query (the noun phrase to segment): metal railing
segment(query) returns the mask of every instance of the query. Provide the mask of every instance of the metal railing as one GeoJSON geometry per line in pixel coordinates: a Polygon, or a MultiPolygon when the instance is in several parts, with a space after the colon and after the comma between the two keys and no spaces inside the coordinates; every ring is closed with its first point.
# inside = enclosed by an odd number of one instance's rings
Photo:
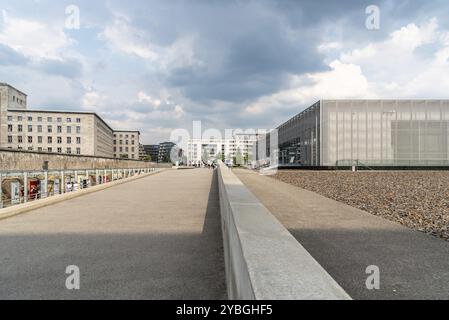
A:
{"type": "Polygon", "coordinates": [[[127,169],[84,169],[86,170],[77,169],[38,171],[16,171],[0,172],[0,209],[58,195],[75,192],[95,186],[115,181],[129,178],[137,175],[159,171],[161,169],[155,168],[147,168],[127,169]],[[4,187],[6,181],[10,184],[4,187]]]}

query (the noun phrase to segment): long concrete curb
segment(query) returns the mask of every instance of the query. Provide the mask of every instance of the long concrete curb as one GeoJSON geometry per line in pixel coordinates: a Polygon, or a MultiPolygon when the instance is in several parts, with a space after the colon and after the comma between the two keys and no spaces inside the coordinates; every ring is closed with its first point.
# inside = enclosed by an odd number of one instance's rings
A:
{"type": "Polygon", "coordinates": [[[350,297],[338,284],[287,230],[259,201],[227,167],[220,162],[218,170],[218,179],[225,257],[227,283],[229,299],[246,300],[350,300],[350,297]]]}
{"type": "Polygon", "coordinates": [[[130,182],[153,175],[160,173],[168,169],[161,169],[158,171],[137,175],[132,177],[111,182],[104,184],[99,185],[86,189],[84,189],[74,192],[67,193],[46,198],[6,208],[0,210],[0,220],[7,219],[34,210],[48,206],[61,202],[72,199],[77,198],[82,196],[100,191],[123,184],[130,182]]]}

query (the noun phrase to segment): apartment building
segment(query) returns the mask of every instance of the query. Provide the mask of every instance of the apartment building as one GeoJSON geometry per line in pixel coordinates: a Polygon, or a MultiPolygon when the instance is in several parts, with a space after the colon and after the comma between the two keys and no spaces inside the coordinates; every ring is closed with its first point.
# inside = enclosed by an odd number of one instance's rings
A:
{"type": "Polygon", "coordinates": [[[241,164],[239,165],[250,164],[253,158],[253,147],[257,140],[257,134],[234,133],[232,139],[213,138],[205,139],[191,139],[188,144],[187,157],[188,163],[191,165],[201,165],[217,159],[222,160],[228,165],[241,164]]]}
{"type": "Polygon", "coordinates": [[[136,159],[136,160],[140,159],[140,131],[114,131],[113,152],[115,158],[130,159],[136,159]]]}
{"type": "Polygon", "coordinates": [[[152,161],[157,162],[158,162],[159,150],[159,146],[158,144],[156,145],[144,145],[144,152],[146,156],[150,156],[152,161]]]}
{"type": "Polygon", "coordinates": [[[97,156],[110,158],[115,157],[120,158],[128,148],[127,154],[129,159],[139,159],[139,131],[114,131],[103,119],[93,112],[80,112],[33,110],[27,109],[27,95],[6,83],[0,83],[0,148],[40,152],[68,154],[97,156]],[[123,153],[114,152],[115,148],[122,147],[114,144],[116,134],[130,135],[129,139],[123,138],[123,153]]]}

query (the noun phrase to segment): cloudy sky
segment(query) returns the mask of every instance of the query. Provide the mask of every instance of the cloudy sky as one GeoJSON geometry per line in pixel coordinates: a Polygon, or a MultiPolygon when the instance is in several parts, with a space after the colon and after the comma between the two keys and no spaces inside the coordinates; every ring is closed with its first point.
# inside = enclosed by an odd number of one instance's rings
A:
{"type": "Polygon", "coordinates": [[[141,129],[144,143],[155,143],[168,139],[171,131],[177,128],[191,128],[193,120],[201,120],[204,128],[273,128],[321,98],[449,98],[449,4],[446,0],[334,1],[244,0],[162,1],[134,0],[122,1],[0,0],[0,82],[7,82],[29,94],[29,107],[33,109],[80,110],[97,112],[116,129],[141,129]],[[380,8],[380,30],[370,30],[366,26],[366,8],[371,4],[380,8]],[[77,5],[80,13],[80,29],[76,28],[66,10],[68,5],[77,5]]]}

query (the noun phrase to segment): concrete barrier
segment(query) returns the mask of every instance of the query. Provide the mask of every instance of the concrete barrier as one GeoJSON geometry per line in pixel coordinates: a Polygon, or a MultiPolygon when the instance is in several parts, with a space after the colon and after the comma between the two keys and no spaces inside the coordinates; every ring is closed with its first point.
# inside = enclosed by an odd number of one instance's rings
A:
{"type": "Polygon", "coordinates": [[[225,257],[227,284],[229,299],[246,300],[350,300],[351,298],[321,266],[296,240],[274,216],[259,201],[225,165],[220,162],[218,170],[218,179],[225,257]]]}
{"type": "Polygon", "coordinates": [[[168,169],[159,169],[161,170],[149,173],[145,173],[128,178],[102,184],[85,189],[77,191],[54,196],[17,205],[2,209],[0,209],[0,220],[3,220],[9,218],[51,205],[61,202],[79,197],[85,195],[103,190],[122,184],[127,183],[139,179],[162,172],[168,169]]]}

